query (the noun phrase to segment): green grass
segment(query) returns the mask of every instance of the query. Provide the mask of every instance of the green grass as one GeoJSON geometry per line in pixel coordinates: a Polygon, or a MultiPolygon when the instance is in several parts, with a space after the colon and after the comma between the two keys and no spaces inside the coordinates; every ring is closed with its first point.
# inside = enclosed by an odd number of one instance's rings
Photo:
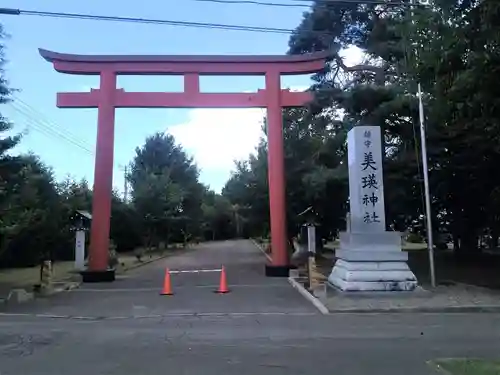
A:
{"type": "Polygon", "coordinates": [[[435,367],[444,372],[453,375],[500,375],[500,362],[480,359],[440,359],[431,362],[435,367]]]}
{"type": "Polygon", "coordinates": [[[407,243],[403,243],[402,248],[404,250],[427,250],[427,244],[425,243],[415,243],[405,242],[407,243]]]}
{"type": "MultiPolygon", "coordinates": [[[[39,265],[34,267],[4,269],[0,270],[0,289],[3,287],[8,289],[15,288],[29,288],[40,282],[40,269],[39,265]]],[[[58,282],[65,281],[77,277],[79,273],[74,270],[74,261],[57,261],[53,266],[53,281],[58,282]]],[[[117,273],[121,273],[141,263],[137,259],[133,253],[122,253],[118,255],[119,262],[116,268],[117,273]]],[[[156,252],[146,253],[143,257],[144,262],[160,258],[161,254],[156,252]]]]}
{"type": "MultiPolygon", "coordinates": [[[[0,284],[9,284],[9,285],[22,287],[23,286],[36,284],[40,278],[40,266],[34,266],[36,267],[16,268],[4,269],[0,270],[0,284]]],[[[74,268],[74,261],[60,261],[55,264],[53,268],[53,280],[58,281],[67,278],[69,278],[74,268]]]]}

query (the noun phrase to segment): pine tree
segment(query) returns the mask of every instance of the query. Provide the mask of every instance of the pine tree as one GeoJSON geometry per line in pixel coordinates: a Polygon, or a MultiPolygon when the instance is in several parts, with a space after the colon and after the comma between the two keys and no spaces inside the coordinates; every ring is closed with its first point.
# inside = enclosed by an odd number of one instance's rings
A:
{"type": "MultiPolygon", "coordinates": [[[[6,134],[12,129],[12,124],[2,114],[2,107],[0,106],[0,163],[2,167],[0,171],[0,178],[4,178],[3,170],[6,159],[10,159],[7,154],[7,152],[17,145],[20,140],[20,135],[11,136],[6,134]]],[[[0,105],[7,104],[11,99],[12,90],[8,87],[8,82],[5,76],[4,66],[6,61],[5,58],[5,45],[3,42],[6,37],[2,25],[0,25],[0,105]]]]}

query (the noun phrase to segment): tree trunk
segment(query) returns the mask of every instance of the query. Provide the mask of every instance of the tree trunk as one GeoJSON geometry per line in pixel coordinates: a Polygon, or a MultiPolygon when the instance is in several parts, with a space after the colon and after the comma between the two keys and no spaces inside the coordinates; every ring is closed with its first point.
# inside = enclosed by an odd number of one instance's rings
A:
{"type": "Polygon", "coordinates": [[[460,246],[457,252],[455,249],[455,253],[458,258],[468,259],[481,253],[478,247],[478,237],[475,233],[471,233],[466,231],[464,231],[461,237],[460,246]]]}
{"type": "Polygon", "coordinates": [[[499,231],[495,224],[494,223],[495,227],[491,229],[491,237],[489,243],[489,245],[490,249],[494,249],[498,247],[499,241],[499,231]]]}
{"type": "Polygon", "coordinates": [[[453,239],[453,249],[455,252],[460,251],[460,240],[459,235],[455,234],[452,235],[453,239]]]}

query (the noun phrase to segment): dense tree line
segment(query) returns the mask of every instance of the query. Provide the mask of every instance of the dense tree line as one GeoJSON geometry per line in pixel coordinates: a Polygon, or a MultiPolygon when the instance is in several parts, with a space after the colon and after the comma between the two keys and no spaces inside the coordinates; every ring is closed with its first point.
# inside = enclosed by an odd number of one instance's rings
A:
{"type": "MultiPolygon", "coordinates": [[[[146,249],[157,248],[162,242],[166,247],[170,243],[185,244],[192,241],[225,239],[236,236],[235,218],[228,200],[211,191],[198,181],[198,170],[170,135],[157,134],[147,139],[143,147],[138,148],[128,177],[132,188],[131,202],[125,202],[117,192],[113,192],[110,236],[117,252],[127,252],[141,248],[146,249]]],[[[68,179],[61,182],[55,181],[51,170],[34,154],[12,156],[8,153],[18,142],[22,142],[22,138],[5,136],[0,142],[3,152],[0,156],[0,237],[0,267],[29,266],[38,264],[42,259],[69,260],[74,259],[74,236],[71,218],[77,210],[92,211],[92,191],[85,180],[75,181],[68,179]]],[[[1,134],[10,129],[11,125],[4,119],[1,134]]]]}
{"type": "MultiPolygon", "coordinates": [[[[419,111],[416,83],[422,84],[429,160],[430,185],[434,231],[451,235],[458,254],[477,249],[479,236],[488,236],[493,247],[497,245],[500,205],[498,169],[500,162],[500,88],[496,83],[500,76],[500,3],[495,0],[434,0],[432,6],[389,5],[315,1],[291,37],[289,43],[289,54],[331,50],[331,58],[325,70],[315,76],[311,89],[316,100],[307,108],[284,110],[288,219],[291,234],[296,233],[300,219],[297,214],[310,206],[314,207],[325,235],[331,235],[345,228],[345,216],[348,206],[348,186],[346,164],[346,133],[355,125],[379,125],[385,138],[384,175],[387,224],[401,231],[411,230],[424,236],[422,169],[420,162],[419,111]],[[347,66],[340,53],[350,46],[357,46],[364,54],[364,60],[355,66],[347,66]]],[[[267,183],[267,143],[263,138],[256,153],[240,164],[222,192],[232,202],[248,208],[245,214],[248,230],[255,236],[269,231],[267,183]]]]}

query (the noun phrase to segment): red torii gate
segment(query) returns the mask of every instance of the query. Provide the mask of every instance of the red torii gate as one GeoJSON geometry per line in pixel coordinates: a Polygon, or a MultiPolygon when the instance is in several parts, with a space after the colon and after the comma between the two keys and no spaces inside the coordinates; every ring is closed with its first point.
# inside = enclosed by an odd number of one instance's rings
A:
{"type": "Polygon", "coordinates": [[[303,106],[312,99],[309,92],[293,92],[281,89],[280,76],[285,75],[316,73],[324,68],[328,53],[277,56],[239,55],[228,56],[110,55],[86,55],[64,54],[39,49],[41,56],[53,65],[56,71],[69,74],[100,76],[100,87],[84,93],[57,93],[57,106],[61,108],[98,108],[98,123],[94,180],[89,268],[81,274],[85,282],[114,281],[114,271],[108,270],[108,256],[113,164],[115,108],[155,108],[159,107],[190,108],[267,108],[268,167],[272,262],[266,268],[266,276],[288,276],[289,267],[287,249],[283,136],[282,108],[303,106]],[[201,93],[199,86],[199,75],[265,75],[265,89],[252,93],[201,93]],[[184,92],[127,92],[116,87],[116,77],[120,75],[184,75],[184,92]]]}

